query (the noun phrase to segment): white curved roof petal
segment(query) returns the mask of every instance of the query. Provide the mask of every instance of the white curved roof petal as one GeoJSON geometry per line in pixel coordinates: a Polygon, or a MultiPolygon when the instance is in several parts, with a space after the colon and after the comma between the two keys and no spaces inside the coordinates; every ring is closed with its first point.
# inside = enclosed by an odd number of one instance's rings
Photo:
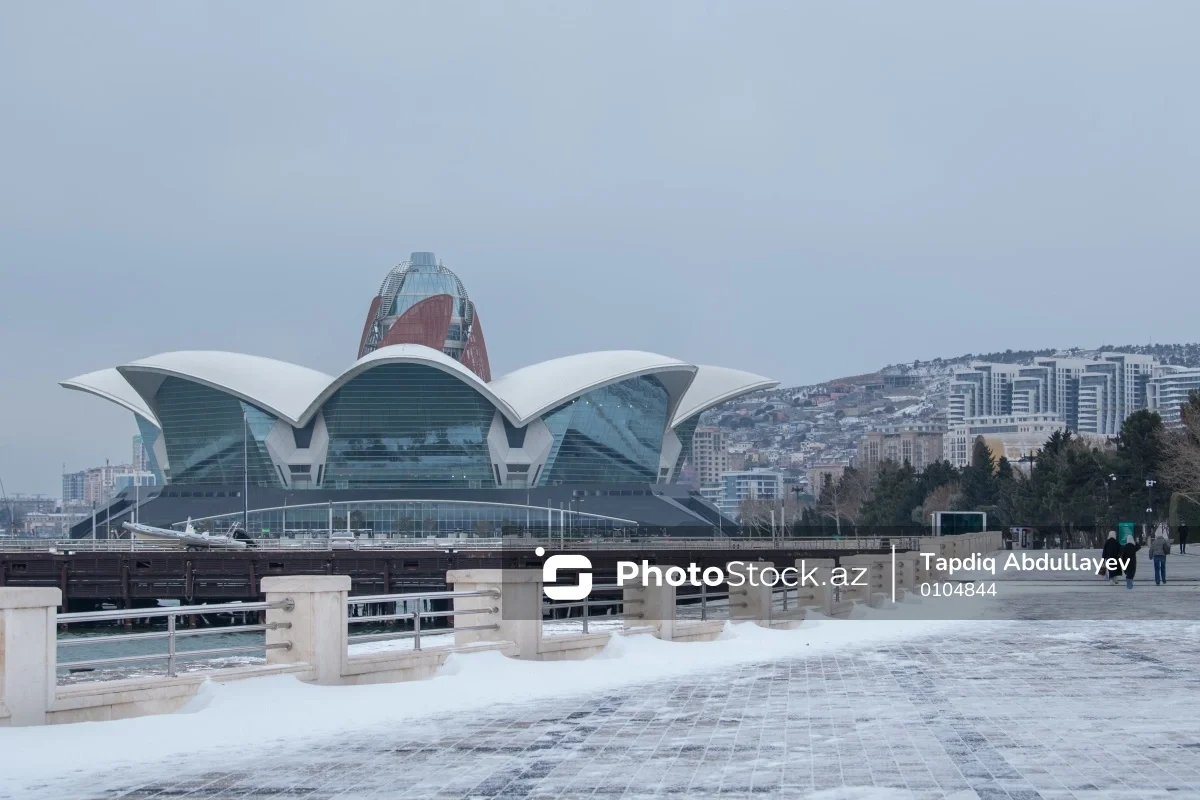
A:
{"type": "Polygon", "coordinates": [[[161,427],[155,415],[144,400],[115,367],[84,374],[61,382],[62,387],[92,394],[115,403],[146,419],[157,427],[161,427]]]}
{"type": "Polygon", "coordinates": [[[145,397],[152,397],[162,380],[148,380],[146,376],[173,376],[189,380],[230,393],[296,425],[311,402],[333,379],[324,373],[291,363],[263,357],[220,351],[177,351],[152,356],[117,368],[127,381],[145,397]]]}
{"type": "Polygon", "coordinates": [[[669,412],[673,426],[722,402],[747,393],[778,385],[777,381],[742,371],[710,366],[697,367],[677,359],[642,351],[606,351],[578,354],[527,366],[487,383],[456,360],[435,349],[416,344],[400,344],[373,350],[335,378],[315,370],[274,359],[220,351],[184,351],[163,353],[112,369],[101,370],[61,382],[64,387],[88,392],[114,402],[159,425],[150,403],[165,376],[175,376],[227,392],[263,409],[296,426],[305,425],[335,392],[355,377],[375,367],[395,363],[425,364],[458,378],[489,399],[514,426],[524,426],[553,408],[592,390],[620,381],[651,374],[659,378],[670,393],[669,412]]]}
{"type": "Polygon", "coordinates": [[[460,379],[489,399],[512,423],[517,424],[517,415],[504,399],[497,395],[489,384],[482,381],[476,374],[448,355],[427,346],[414,344],[396,344],[374,350],[361,358],[336,378],[331,380],[312,398],[299,419],[303,425],[339,389],[353,378],[373,368],[387,364],[404,363],[420,364],[438,369],[460,379]]]}
{"type": "Polygon", "coordinates": [[[513,409],[523,425],[549,410],[589,391],[616,382],[648,374],[681,373],[681,381],[666,381],[671,392],[673,409],[684,392],[697,368],[682,361],[657,354],[640,351],[599,351],[553,359],[528,366],[491,381],[489,387],[513,409]]]}
{"type": "Polygon", "coordinates": [[[671,423],[672,427],[699,413],[736,397],[756,391],[776,387],[780,382],[762,376],[742,371],[721,367],[701,365],[685,395],[677,407],[671,423]]]}

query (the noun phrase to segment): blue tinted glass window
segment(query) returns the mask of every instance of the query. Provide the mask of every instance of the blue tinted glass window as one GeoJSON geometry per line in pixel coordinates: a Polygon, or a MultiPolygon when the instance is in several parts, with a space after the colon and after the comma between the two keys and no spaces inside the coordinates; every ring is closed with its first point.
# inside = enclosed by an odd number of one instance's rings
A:
{"type": "Polygon", "coordinates": [[[166,483],[163,469],[153,449],[161,434],[159,429],[140,415],[134,414],[142,440],[143,446],[147,456],[147,467],[154,475],[157,484],[162,485],[166,483]]]}
{"type": "MultiPolygon", "coordinates": [[[[458,282],[454,275],[448,272],[427,271],[414,267],[407,272],[392,307],[391,315],[399,316],[420,301],[432,296],[445,294],[458,299],[461,295],[458,282]]],[[[463,316],[462,308],[463,302],[455,303],[457,316],[463,316]]]]}
{"type": "Polygon", "coordinates": [[[666,429],[669,394],[658,379],[652,376],[643,376],[594,390],[548,413],[543,419],[553,437],[553,444],[538,485],[579,482],[653,482],[657,480],[663,435],[666,429]]]}
{"type": "Polygon", "coordinates": [[[281,487],[282,482],[267,453],[265,439],[276,421],[275,417],[222,391],[174,377],[166,377],[155,396],[156,411],[160,422],[173,484],[242,484],[245,474],[243,463],[248,463],[250,484],[257,486],[281,487]]]}
{"type": "Polygon", "coordinates": [[[674,430],[682,445],[671,478],[672,482],[678,482],[682,470],[686,462],[691,460],[693,438],[701,416],[697,414],[675,426],[674,430]]]}
{"type": "Polygon", "coordinates": [[[418,364],[394,364],[375,368],[349,381],[324,406],[323,413],[330,440],[323,485],[328,488],[410,487],[491,488],[496,486],[486,439],[495,410],[489,401],[458,379],[439,370],[418,364]]]}

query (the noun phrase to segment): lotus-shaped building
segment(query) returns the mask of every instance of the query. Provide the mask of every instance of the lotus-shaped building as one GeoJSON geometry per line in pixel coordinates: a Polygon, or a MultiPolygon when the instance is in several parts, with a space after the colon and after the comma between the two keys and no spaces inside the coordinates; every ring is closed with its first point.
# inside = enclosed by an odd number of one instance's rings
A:
{"type": "Polygon", "coordinates": [[[157,473],[165,486],[198,496],[218,487],[247,486],[292,497],[292,505],[303,504],[303,492],[353,491],[357,499],[395,497],[395,490],[529,490],[603,484],[670,484],[679,478],[700,414],[736,396],[777,385],[773,380],[733,369],[693,364],[641,350],[592,352],[545,361],[493,379],[478,315],[460,280],[429,253],[413,253],[411,260],[392,270],[372,302],[359,346],[359,358],[336,377],[292,363],[236,353],[209,351],[168,352],[73,378],[61,385],[107,399],[133,411],[157,473]]]}

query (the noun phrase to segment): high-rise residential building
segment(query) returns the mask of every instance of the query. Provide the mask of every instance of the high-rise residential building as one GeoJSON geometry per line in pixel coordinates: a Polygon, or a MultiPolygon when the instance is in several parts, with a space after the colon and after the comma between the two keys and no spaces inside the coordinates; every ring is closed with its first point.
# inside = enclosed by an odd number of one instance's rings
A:
{"type": "Polygon", "coordinates": [[[866,467],[885,461],[908,463],[917,471],[922,471],[931,463],[941,460],[943,451],[943,427],[929,423],[913,423],[905,425],[892,426],[868,431],[858,443],[858,465],[866,467]]]}
{"type": "Polygon", "coordinates": [[[967,418],[995,414],[1012,413],[1013,384],[1020,376],[1020,367],[1016,365],[977,362],[972,364],[970,369],[955,374],[951,387],[949,422],[955,424],[967,418]]]}
{"type": "Polygon", "coordinates": [[[982,415],[984,407],[982,398],[984,377],[982,373],[972,370],[955,374],[950,386],[950,392],[948,400],[948,424],[953,425],[961,423],[964,419],[982,415]]]}
{"type": "Polygon", "coordinates": [[[1104,354],[1104,358],[1119,365],[1116,388],[1119,418],[1115,420],[1115,431],[1119,431],[1121,424],[1126,416],[1139,409],[1148,408],[1147,386],[1150,379],[1159,363],[1156,357],[1144,355],[1110,353],[1104,354]]]}
{"type": "Polygon", "coordinates": [[[694,466],[701,486],[719,485],[722,473],[729,471],[729,455],[725,449],[724,435],[721,429],[715,426],[701,426],[696,428],[692,441],[691,462],[694,466]]]}
{"type": "Polygon", "coordinates": [[[85,483],[86,471],[77,471],[79,472],[64,473],[62,477],[62,502],[64,506],[73,503],[83,503],[85,496],[85,483]]]}
{"type": "MultiPolygon", "coordinates": [[[[136,485],[145,487],[158,485],[155,474],[148,470],[137,470],[131,464],[113,465],[106,464],[102,467],[91,468],[75,474],[82,476],[82,495],[78,500],[85,505],[102,505],[110,498],[122,490],[136,485]]],[[[64,492],[66,480],[64,476],[64,492]]]]}
{"type": "Polygon", "coordinates": [[[142,434],[137,434],[132,437],[132,459],[131,463],[134,469],[140,471],[150,471],[153,461],[146,446],[142,434]]]}
{"type": "Polygon", "coordinates": [[[1032,366],[974,363],[969,370],[957,373],[951,383],[947,417],[950,427],[960,426],[976,417],[1049,413],[1061,416],[1067,428],[1078,432],[1109,436],[1117,435],[1125,418],[1135,411],[1148,406],[1147,386],[1158,360],[1151,356],[1123,353],[1103,353],[1096,359],[1066,358],[1037,358],[1032,366]]]}
{"type": "Polygon", "coordinates": [[[1015,414],[1044,413],[1049,410],[1049,368],[1043,366],[1021,367],[1012,384],[1011,412],[1015,414]]]}
{"type": "Polygon", "coordinates": [[[1190,391],[1200,391],[1200,368],[1188,368],[1170,365],[1160,365],[1147,382],[1147,406],[1160,414],[1165,425],[1173,427],[1181,424],[1180,407],[1188,402],[1190,391]]]}

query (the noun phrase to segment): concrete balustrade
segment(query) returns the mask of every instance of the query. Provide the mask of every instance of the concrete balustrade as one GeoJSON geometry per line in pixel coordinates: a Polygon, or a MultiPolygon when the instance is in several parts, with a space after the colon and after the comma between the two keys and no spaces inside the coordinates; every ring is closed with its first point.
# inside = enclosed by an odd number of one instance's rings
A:
{"type": "MultiPolygon", "coordinates": [[[[997,530],[987,532],[931,537],[920,537],[919,542],[919,552],[931,554],[932,559],[942,558],[946,559],[955,558],[965,559],[972,555],[987,555],[1003,548],[1003,533],[997,530]]],[[[929,569],[925,569],[923,557],[916,562],[914,588],[930,581],[938,580],[939,575],[935,565],[931,563],[929,569]]]]}
{"type": "Polygon", "coordinates": [[[740,587],[729,586],[729,612],[731,620],[751,620],[768,623],[772,620],[772,587],[763,585],[756,574],[754,586],[748,578],[751,565],[759,572],[766,568],[774,569],[774,562],[756,561],[754,562],[740,562],[739,569],[746,578],[740,587]]]}
{"type": "Polygon", "coordinates": [[[891,554],[862,554],[841,557],[838,565],[846,569],[848,584],[845,588],[844,596],[848,599],[873,605],[873,595],[882,593],[890,597],[892,588],[891,563],[891,554]],[[865,569],[865,574],[857,571],[865,569]]]}
{"type": "Polygon", "coordinates": [[[955,537],[922,537],[919,541],[920,553],[932,554],[931,564],[925,576],[925,581],[935,580],[938,576],[936,568],[932,562],[938,558],[949,558],[952,545],[948,541],[955,537]]]}
{"type": "MultiPolygon", "coordinates": [[[[266,643],[285,646],[266,650],[266,664],[182,675],[91,682],[57,688],[57,607],[62,598],[57,588],[0,588],[0,725],[29,725],[120,718],[178,710],[206,680],[229,681],[270,674],[294,674],[303,680],[324,685],[341,685],[417,679],[433,675],[453,652],[493,650],[524,660],[584,659],[601,651],[611,639],[608,633],[542,637],[542,570],[455,570],[447,573],[447,583],[456,591],[480,592],[472,597],[453,597],[453,610],[466,612],[455,618],[454,646],[430,649],[386,651],[349,655],[347,599],[351,586],[350,577],[333,575],[266,577],[260,584],[268,604],[266,623],[284,623],[266,631],[266,643]]],[[[816,608],[829,617],[847,615],[854,600],[869,603],[891,595],[892,554],[842,556],[841,567],[866,569],[866,587],[846,586],[842,602],[834,602],[833,559],[798,559],[795,565],[802,573],[811,569],[817,584],[795,588],[798,608],[816,608]]],[[[624,586],[625,634],[648,632],[668,642],[712,641],[724,629],[724,621],[678,621],[674,586],[624,586]]],[[[782,625],[784,620],[774,620],[772,587],[746,582],[730,589],[730,619],[782,625]]],[[[1001,532],[921,538],[920,550],[946,558],[991,553],[1003,545],[1001,532]]],[[[896,553],[895,576],[897,590],[918,590],[922,583],[936,580],[917,553],[896,553]]],[[[775,565],[771,562],[750,562],[758,572],[775,565]]]]}

